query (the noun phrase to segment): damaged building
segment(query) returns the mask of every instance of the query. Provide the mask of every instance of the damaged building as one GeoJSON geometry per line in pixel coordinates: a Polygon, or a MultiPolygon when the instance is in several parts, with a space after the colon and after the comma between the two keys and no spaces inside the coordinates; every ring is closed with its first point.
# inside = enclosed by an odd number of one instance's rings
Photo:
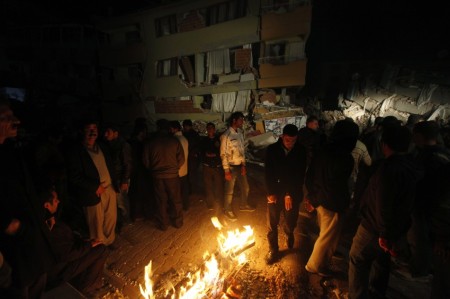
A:
{"type": "Polygon", "coordinates": [[[223,120],[225,114],[234,111],[246,111],[257,103],[265,103],[272,105],[280,101],[286,104],[295,102],[295,90],[305,85],[306,68],[305,45],[310,30],[311,12],[311,1],[300,0],[284,2],[270,0],[228,1],[201,1],[183,1],[122,16],[95,19],[96,27],[105,34],[104,44],[99,47],[102,86],[105,103],[106,118],[124,120],[139,116],[145,116],[152,120],[163,117],[168,119],[223,120]]]}

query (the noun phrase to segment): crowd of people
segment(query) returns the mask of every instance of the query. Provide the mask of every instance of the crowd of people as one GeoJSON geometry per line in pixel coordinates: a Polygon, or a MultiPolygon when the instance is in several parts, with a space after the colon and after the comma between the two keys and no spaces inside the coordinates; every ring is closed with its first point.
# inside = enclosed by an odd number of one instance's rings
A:
{"type": "MultiPolygon", "coordinates": [[[[109,251],[116,248],[115,237],[125,225],[146,219],[153,219],[158,229],[165,231],[170,226],[182,228],[184,212],[190,209],[192,197],[200,180],[206,208],[221,214],[232,222],[238,219],[232,207],[237,205],[242,212],[256,211],[248,200],[249,186],[245,153],[245,138],[242,128],[245,118],[243,112],[234,112],[229,117],[227,130],[219,135],[213,122],[206,125],[206,136],[201,136],[193,128],[191,120],[177,121],[158,119],[156,132],[149,132],[145,118],[136,118],[131,136],[127,139],[115,124],[99,124],[95,119],[83,119],[78,125],[77,138],[65,139],[64,132],[56,128],[44,132],[25,146],[18,144],[17,138],[20,122],[7,101],[0,101],[0,196],[2,208],[0,212],[0,298],[40,298],[45,291],[64,282],[70,282],[88,297],[94,297],[102,285],[102,271],[109,251]],[[239,188],[239,203],[234,204],[236,181],[239,188]]],[[[264,168],[267,197],[267,214],[269,251],[265,261],[270,265],[281,259],[278,241],[278,228],[282,213],[288,249],[294,247],[294,235],[301,205],[316,216],[320,232],[304,269],[312,274],[330,278],[335,274],[329,265],[340,239],[343,222],[349,209],[355,210],[360,220],[350,251],[348,278],[350,298],[383,298],[386,293],[392,261],[407,265],[412,279],[433,276],[432,295],[436,298],[449,298],[450,214],[450,152],[443,143],[437,122],[422,121],[410,126],[403,125],[394,117],[379,118],[373,127],[363,131],[350,119],[337,121],[329,134],[320,133],[319,118],[309,115],[305,128],[299,129],[293,124],[285,125],[278,141],[267,148],[264,168]]]]}
{"type": "Polygon", "coordinates": [[[280,260],[277,235],[280,213],[284,212],[287,247],[291,248],[294,243],[292,231],[296,224],[299,207],[302,200],[306,210],[316,216],[319,233],[305,267],[307,272],[324,277],[332,277],[338,275],[332,267],[332,258],[336,250],[345,218],[354,210],[359,222],[350,250],[348,275],[349,289],[349,298],[385,298],[392,268],[404,278],[413,281],[432,282],[430,298],[450,298],[450,157],[450,151],[443,142],[440,125],[434,121],[420,121],[411,126],[404,125],[393,116],[378,119],[373,127],[362,130],[350,119],[337,121],[326,139],[318,130],[318,119],[312,115],[307,121],[307,126],[298,132],[294,125],[286,125],[278,142],[269,146],[266,155],[265,172],[267,192],[269,253],[266,258],[268,265],[280,260]]]}

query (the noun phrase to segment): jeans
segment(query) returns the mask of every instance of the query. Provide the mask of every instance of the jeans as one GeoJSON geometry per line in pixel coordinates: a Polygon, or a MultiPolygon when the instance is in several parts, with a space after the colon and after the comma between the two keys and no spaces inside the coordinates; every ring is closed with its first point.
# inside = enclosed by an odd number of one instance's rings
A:
{"type": "Polygon", "coordinates": [[[241,206],[244,206],[248,204],[249,185],[247,180],[247,176],[241,174],[241,166],[237,166],[233,167],[230,167],[231,177],[230,181],[225,180],[224,201],[224,211],[230,211],[232,210],[231,206],[232,202],[234,189],[236,181],[237,180],[239,185],[241,198],[240,203],[241,206]]]}
{"type": "Polygon", "coordinates": [[[360,224],[354,237],[350,252],[349,271],[348,275],[349,283],[349,298],[353,299],[360,298],[369,298],[369,291],[381,297],[385,296],[389,281],[390,265],[390,255],[382,250],[378,243],[378,235],[371,233],[360,224]]]}

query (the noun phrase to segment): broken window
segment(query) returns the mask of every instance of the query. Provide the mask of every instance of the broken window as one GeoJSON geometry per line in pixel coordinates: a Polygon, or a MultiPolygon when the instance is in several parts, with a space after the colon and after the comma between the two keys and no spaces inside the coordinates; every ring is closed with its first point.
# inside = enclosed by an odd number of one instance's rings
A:
{"type": "Polygon", "coordinates": [[[173,34],[178,32],[177,23],[177,18],[175,14],[164,17],[155,20],[155,26],[156,36],[159,37],[168,35],[173,34]]]}

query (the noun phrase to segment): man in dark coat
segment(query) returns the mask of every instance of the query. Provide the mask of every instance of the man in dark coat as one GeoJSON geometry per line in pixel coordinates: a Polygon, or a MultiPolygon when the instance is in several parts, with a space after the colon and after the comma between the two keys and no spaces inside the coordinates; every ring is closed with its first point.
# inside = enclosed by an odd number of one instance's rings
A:
{"type": "Polygon", "coordinates": [[[40,211],[34,183],[31,178],[28,168],[23,157],[21,148],[17,147],[13,140],[17,135],[17,130],[20,123],[6,101],[0,99],[0,213],[0,251],[3,255],[5,261],[12,267],[12,281],[8,288],[0,290],[0,298],[38,298],[42,296],[46,285],[47,271],[55,262],[55,258],[52,253],[45,226],[41,220],[44,216],[40,211]]]}
{"type": "Polygon", "coordinates": [[[319,236],[315,242],[313,250],[309,259],[305,267],[308,272],[322,276],[331,276],[332,274],[328,267],[331,258],[338,244],[343,221],[343,214],[350,204],[350,195],[348,185],[354,162],[351,152],[355,146],[359,132],[359,128],[354,122],[346,120],[342,120],[337,122],[333,128],[330,138],[330,142],[324,146],[314,155],[307,172],[306,178],[307,200],[317,211],[318,222],[320,229],[319,236]]]}
{"type": "Polygon", "coordinates": [[[288,124],[283,129],[283,133],[277,142],[271,145],[267,149],[265,163],[265,180],[267,188],[268,230],[268,238],[270,250],[266,259],[267,264],[272,264],[277,261],[279,257],[278,234],[278,226],[281,212],[283,212],[286,224],[284,228],[287,238],[287,246],[290,250],[294,245],[294,230],[297,224],[300,203],[303,198],[303,186],[306,168],[306,151],[304,147],[297,142],[298,128],[292,124],[288,124]]]}
{"type": "Polygon", "coordinates": [[[52,188],[44,188],[39,195],[42,206],[46,213],[45,222],[49,233],[51,245],[57,259],[57,264],[48,271],[49,287],[55,287],[64,282],[70,282],[79,290],[89,298],[95,297],[96,293],[102,288],[102,278],[104,266],[107,256],[106,247],[98,240],[85,240],[73,232],[71,228],[61,221],[56,219],[55,215],[58,209],[59,201],[57,194],[52,188]]]}
{"type": "Polygon", "coordinates": [[[371,178],[362,199],[361,212],[362,219],[353,240],[350,252],[349,273],[349,292],[350,298],[368,298],[372,295],[375,299],[385,297],[389,279],[391,256],[397,256],[398,252],[397,246],[399,241],[406,238],[406,234],[410,226],[415,196],[415,187],[421,175],[411,156],[407,154],[411,138],[411,134],[408,128],[402,126],[394,125],[384,127],[381,139],[381,149],[385,158],[371,178]]]}
{"type": "Polygon", "coordinates": [[[167,230],[171,220],[174,227],[179,228],[183,226],[183,205],[181,195],[181,188],[179,174],[179,170],[185,161],[183,148],[178,139],[169,133],[169,120],[161,119],[157,121],[158,131],[155,136],[145,144],[143,155],[144,164],[151,173],[153,183],[155,198],[157,205],[157,212],[155,216],[158,222],[157,225],[162,231],[167,230]]]}
{"type": "Polygon", "coordinates": [[[82,126],[82,141],[77,145],[68,153],[67,158],[69,190],[70,194],[75,197],[76,202],[82,207],[88,225],[90,238],[100,240],[107,246],[111,245],[115,239],[115,229],[117,218],[117,195],[118,189],[115,169],[117,169],[112,158],[108,147],[97,141],[98,133],[97,123],[92,120],[84,120],[82,126]]]}

